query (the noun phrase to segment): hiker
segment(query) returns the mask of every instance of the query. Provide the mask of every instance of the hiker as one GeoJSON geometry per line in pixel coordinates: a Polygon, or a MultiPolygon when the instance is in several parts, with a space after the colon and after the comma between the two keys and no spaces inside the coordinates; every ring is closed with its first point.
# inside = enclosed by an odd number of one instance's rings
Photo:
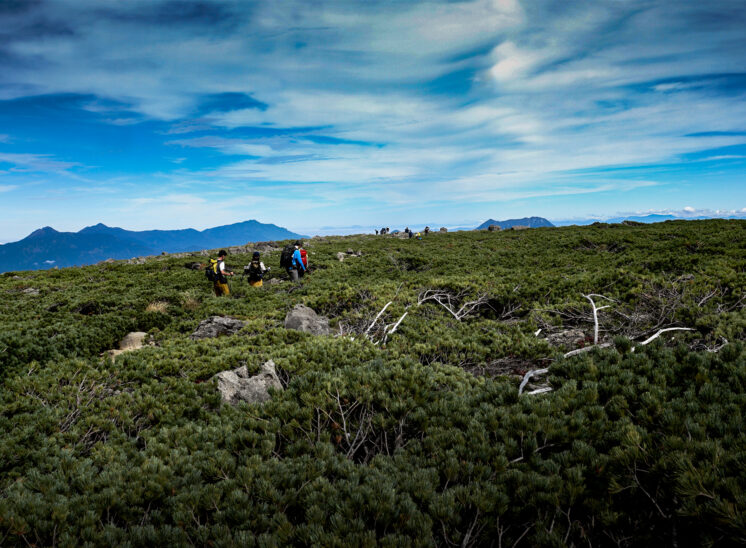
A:
{"type": "Polygon", "coordinates": [[[254,250],[251,263],[244,268],[244,274],[248,276],[248,282],[253,287],[263,287],[263,277],[271,268],[266,267],[260,259],[260,253],[254,250]]]}
{"type": "Polygon", "coordinates": [[[430,231],[430,227],[428,226],[426,226],[424,230],[424,234],[427,236],[428,235],[430,231]]]}
{"type": "Polygon", "coordinates": [[[378,235],[379,235],[379,230],[377,229],[375,229],[375,234],[378,235]]]}
{"type": "Polygon", "coordinates": [[[291,280],[297,282],[299,279],[299,271],[305,272],[305,268],[300,251],[301,245],[301,241],[296,241],[293,245],[289,245],[284,248],[281,254],[280,261],[280,265],[285,268],[291,280]]]}
{"type": "Polygon", "coordinates": [[[224,260],[227,255],[226,250],[220,250],[217,259],[211,259],[206,271],[208,280],[213,281],[213,285],[216,296],[230,295],[230,291],[228,283],[227,276],[231,276],[235,275],[232,271],[226,270],[225,262],[224,260]]]}

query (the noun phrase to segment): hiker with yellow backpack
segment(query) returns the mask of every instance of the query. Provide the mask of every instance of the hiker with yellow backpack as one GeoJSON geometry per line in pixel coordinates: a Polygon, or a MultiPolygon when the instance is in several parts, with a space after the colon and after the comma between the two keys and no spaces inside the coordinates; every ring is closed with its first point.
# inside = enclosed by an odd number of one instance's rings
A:
{"type": "Polygon", "coordinates": [[[235,275],[232,271],[226,270],[224,258],[228,253],[224,250],[220,250],[217,259],[210,259],[210,260],[206,268],[206,275],[207,279],[213,282],[213,285],[216,296],[230,295],[230,290],[228,284],[227,276],[231,276],[235,275]]]}

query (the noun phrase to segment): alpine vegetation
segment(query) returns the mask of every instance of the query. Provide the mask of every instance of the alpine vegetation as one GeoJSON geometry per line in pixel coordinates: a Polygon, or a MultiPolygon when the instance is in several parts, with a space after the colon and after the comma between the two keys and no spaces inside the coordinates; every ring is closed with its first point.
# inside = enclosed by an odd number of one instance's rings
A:
{"type": "Polygon", "coordinates": [[[7,272],[1,276],[0,386],[0,545],[179,546],[183,545],[248,546],[544,546],[737,545],[746,543],[746,292],[746,221],[709,220],[645,225],[600,224],[584,227],[428,233],[411,238],[382,235],[317,238],[247,245],[223,255],[227,292],[217,293],[203,270],[219,252],[155,256],[135,265],[121,260],[59,270],[7,272]],[[279,264],[287,244],[307,252],[296,267],[279,264]],[[261,285],[245,275],[261,251],[261,285]]]}

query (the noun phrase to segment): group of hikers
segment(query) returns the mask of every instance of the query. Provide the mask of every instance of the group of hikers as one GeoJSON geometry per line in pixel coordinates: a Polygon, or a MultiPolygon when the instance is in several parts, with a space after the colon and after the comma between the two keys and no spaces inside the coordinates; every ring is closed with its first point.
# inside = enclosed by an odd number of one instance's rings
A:
{"type": "MultiPolygon", "coordinates": [[[[283,249],[280,259],[280,266],[285,269],[290,279],[294,282],[298,282],[308,272],[308,264],[307,251],[303,249],[301,241],[296,241],[283,249]]],[[[217,259],[211,259],[205,270],[207,279],[212,281],[216,296],[230,295],[230,289],[227,278],[234,276],[234,272],[228,269],[225,264],[226,250],[220,249],[217,259]]],[[[262,263],[259,251],[254,251],[250,264],[244,267],[244,275],[252,287],[262,287],[264,277],[271,270],[262,263]]],[[[406,227],[403,232],[410,238],[422,239],[422,233],[413,231],[406,227]]],[[[390,229],[387,227],[376,230],[376,234],[386,235],[390,233],[390,229]]],[[[429,234],[431,228],[427,225],[423,231],[425,235],[429,234]]]]}
{"type": "MultiPolygon", "coordinates": [[[[304,276],[308,269],[307,253],[299,240],[287,246],[283,250],[280,259],[280,266],[284,268],[292,281],[297,282],[304,276]]],[[[233,271],[226,268],[225,261],[228,252],[222,249],[218,253],[217,259],[211,259],[205,270],[207,279],[213,282],[213,286],[216,296],[226,296],[230,294],[230,289],[227,278],[235,275],[233,271]]],[[[252,287],[262,287],[264,277],[271,269],[265,266],[258,251],[253,251],[251,264],[244,266],[244,275],[252,287]]]]}
{"type": "MultiPolygon", "coordinates": [[[[410,227],[406,227],[403,232],[410,238],[414,237],[421,238],[422,234],[419,232],[415,233],[408,228],[410,227]]],[[[385,235],[390,233],[390,228],[385,227],[379,230],[375,229],[376,235],[385,235]]],[[[426,226],[423,231],[425,235],[430,234],[430,227],[426,226]]],[[[396,234],[399,231],[395,231],[396,234]]]]}

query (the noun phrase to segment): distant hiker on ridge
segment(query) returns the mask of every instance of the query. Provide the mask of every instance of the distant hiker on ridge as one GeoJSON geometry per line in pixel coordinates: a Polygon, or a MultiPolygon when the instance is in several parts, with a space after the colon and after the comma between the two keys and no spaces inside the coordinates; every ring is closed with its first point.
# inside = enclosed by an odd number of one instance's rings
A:
{"type": "Polygon", "coordinates": [[[206,275],[207,279],[213,282],[213,285],[216,296],[230,295],[230,290],[228,285],[227,276],[233,276],[234,272],[226,270],[224,259],[227,254],[226,250],[220,250],[217,259],[211,259],[206,269],[206,275]]]}
{"type": "Polygon", "coordinates": [[[253,287],[263,287],[263,277],[270,268],[266,267],[260,259],[260,254],[258,251],[254,251],[251,263],[244,268],[244,274],[248,276],[248,282],[253,287]]]}

